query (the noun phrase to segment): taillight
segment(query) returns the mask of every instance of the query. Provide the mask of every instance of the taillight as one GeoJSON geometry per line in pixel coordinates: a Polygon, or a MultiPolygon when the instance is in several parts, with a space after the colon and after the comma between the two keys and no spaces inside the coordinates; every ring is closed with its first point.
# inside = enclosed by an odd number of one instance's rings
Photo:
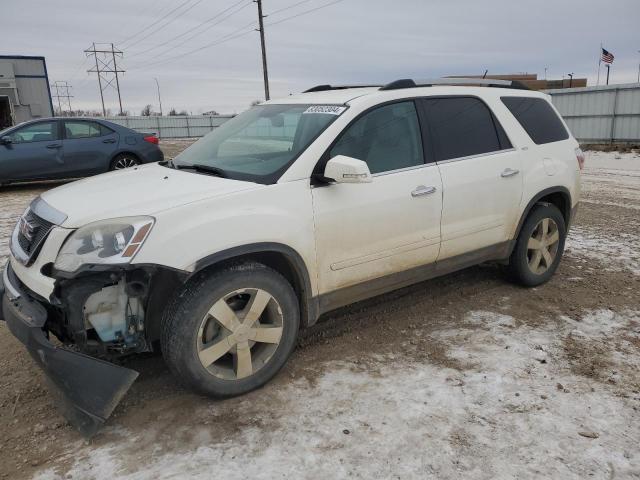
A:
{"type": "Polygon", "coordinates": [[[578,164],[580,170],[583,170],[585,162],[585,157],[584,152],[579,148],[575,148],[575,153],[578,164]]]}
{"type": "Polygon", "coordinates": [[[159,144],[159,139],[155,136],[151,135],[143,137],[144,141],[157,145],[159,144]]]}

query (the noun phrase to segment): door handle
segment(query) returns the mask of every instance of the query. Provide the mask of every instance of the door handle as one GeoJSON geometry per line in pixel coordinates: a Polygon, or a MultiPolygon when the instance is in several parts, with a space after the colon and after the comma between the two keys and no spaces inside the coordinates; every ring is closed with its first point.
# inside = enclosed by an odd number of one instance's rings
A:
{"type": "Polygon", "coordinates": [[[45,147],[49,149],[55,149],[60,148],[63,146],[60,144],[50,144],[45,147]]]}
{"type": "Polygon", "coordinates": [[[501,177],[504,178],[506,178],[517,175],[519,172],[519,170],[515,169],[507,168],[501,173],[501,177]]]}
{"type": "Polygon", "coordinates": [[[413,197],[417,197],[432,194],[436,192],[437,191],[437,187],[431,186],[427,187],[423,185],[421,185],[415,188],[411,193],[412,198],[413,197]]]}
{"type": "Polygon", "coordinates": [[[115,143],[115,139],[106,139],[102,141],[106,144],[111,143],[115,143]]]}

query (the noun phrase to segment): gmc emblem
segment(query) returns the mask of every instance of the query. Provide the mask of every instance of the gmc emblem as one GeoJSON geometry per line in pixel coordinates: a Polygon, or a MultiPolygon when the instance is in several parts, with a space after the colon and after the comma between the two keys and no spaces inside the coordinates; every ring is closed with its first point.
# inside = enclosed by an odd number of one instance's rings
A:
{"type": "Polygon", "coordinates": [[[35,232],[36,228],[32,225],[23,217],[20,220],[19,230],[22,235],[30,242],[34,241],[33,240],[33,236],[35,232]]]}

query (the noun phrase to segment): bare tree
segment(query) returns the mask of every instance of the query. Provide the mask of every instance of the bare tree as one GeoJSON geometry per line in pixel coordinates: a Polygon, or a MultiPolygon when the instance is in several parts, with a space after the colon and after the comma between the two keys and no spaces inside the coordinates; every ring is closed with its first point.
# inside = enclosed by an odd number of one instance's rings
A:
{"type": "Polygon", "coordinates": [[[152,111],[152,105],[148,104],[143,108],[141,112],[141,116],[151,116],[153,112],[152,111]]]}

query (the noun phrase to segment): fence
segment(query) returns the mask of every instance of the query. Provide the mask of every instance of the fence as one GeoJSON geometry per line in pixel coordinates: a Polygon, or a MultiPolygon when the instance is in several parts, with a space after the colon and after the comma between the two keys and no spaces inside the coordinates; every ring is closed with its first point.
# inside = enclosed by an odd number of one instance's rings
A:
{"type": "Polygon", "coordinates": [[[161,138],[183,138],[202,137],[225,122],[233,116],[202,116],[123,116],[107,117],[104,119],[140,132],[148,133],[152,133],[161,138]]]}
{"type": "Polygon", "coordinates": [[[608,143],[621,142],[640,143],[640,84],[622,84],[616,85],[554,90],[547,91],[552,97],[552,101],[567,123],[574,136],[582,143],[608,143]]]}

